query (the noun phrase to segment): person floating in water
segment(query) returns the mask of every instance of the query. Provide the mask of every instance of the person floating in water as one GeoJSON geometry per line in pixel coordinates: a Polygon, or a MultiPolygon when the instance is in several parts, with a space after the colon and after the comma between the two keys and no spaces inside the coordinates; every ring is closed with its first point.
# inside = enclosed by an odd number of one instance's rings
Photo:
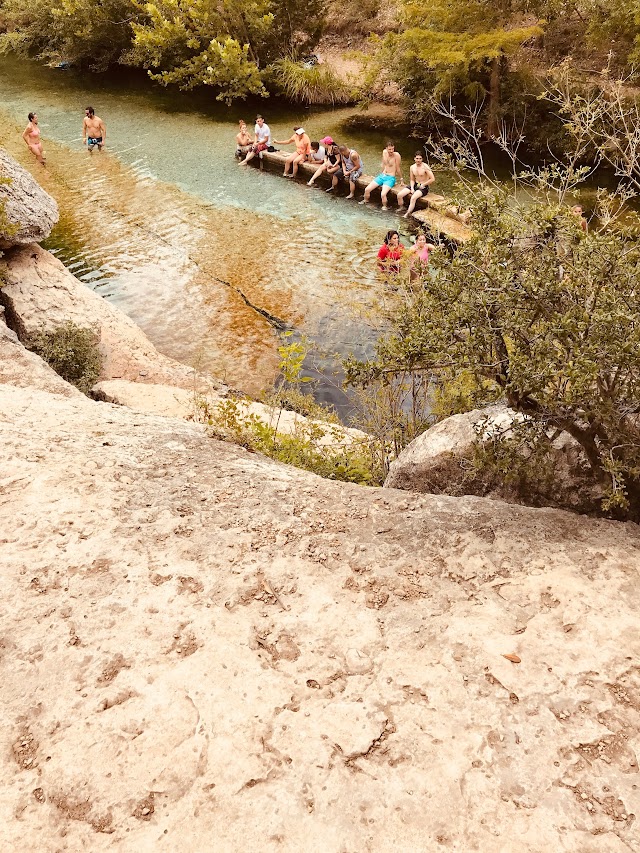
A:
{"type": "Polygon", "coordinates": [[[88,106],[85,110],[85,117],[83,121],[83,144],[86,144],[88,152],[92,152],[96,146],[101,151],[106,144],[106,127],[102,119],[95,115],[94,107],[88,106]]]}
{"type": "Polygon", "coordinates": [[[401,185],[403,181],[401,163],[401,155],[395,151],[395,146],[393,142],[389,141],[382,153],[382,172],[368,184],[365,190],[364,197],[360,204],[368,203],[372,191],[378,187],[382,187],[381,191],[382,209],[387,210],[387,199],[389,191],[398,181],[401,185]]]}
{"type": "Polygon", "coordinates": [[[287,140],[275,140],[275,144],[282,145],[295,144],[296,148],[296,152],[287,156],[284,166],[283,176],[288,177],[296,177],[299,164],[308,160],[311,154],[311,145],[310,140],[303,127],[299,126],[295,126],[293,135],[287,140]],[[293,172],[289,173],[290,165],[293,172]]]}
{"type": "Polygon", "coordinates": [[[239,120],[239,132],[236,137],[236,141],[237,145],[236,150],[236,157],[243,159],[251,151],[252,145],[252,140],[247,130],[247,126],[245,120],[239,120]]]}
{"type": "Polygon", "coordinates": [[[262,154],[270,147],[271,141],[271,130],[261,114],[256,117],[256,123],[254,129],[254,143],[244,159],[237,165],[244,166],[256,156],[260,156],[260,165],[262,169],[262,154]]]}
{"type": "Polygon", "coordinates": [[[389,274],[398,274],[400,271],[400,261],[405,248],[400,242],[399,233],[395,230],[389,230],[386,235],[377,256],[378,268],[383,272],[389,274]]]}
{"type": "Polygon", "coordinates": [[[46,162],[41,139],[41,133],[38,124],[38,119],[37,114],[30,112],[28,115],[28,124],[22,136],[29,149],[36,158],[38,162],[45,166],[46,162]]]}
{"type": "Polygon", "coordinates": [[[398,191],[397,196],[398,207],[400,210],[403,206],[405,197],[411,195],[409,206],[403,217],[407,218],[412,214],[419,198],[428,196],[430,185],[435,182],[435,176],[429,166],[424,163],[424,158],[422,152],[417,151],[414,158],[414,164],[410,168],[410,187],[406,187],[398,191]]]}

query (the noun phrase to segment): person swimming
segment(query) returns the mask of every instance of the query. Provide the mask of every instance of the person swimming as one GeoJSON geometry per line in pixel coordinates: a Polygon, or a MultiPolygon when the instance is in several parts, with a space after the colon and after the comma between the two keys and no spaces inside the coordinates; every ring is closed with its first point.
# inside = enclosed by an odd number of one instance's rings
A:
{"type": "Polygon", "coordinates": [[[410,279],[413,280],[424,277],[427,271],[427,267],[429,262],[430,253],[436,248],[435,244],[428,242],[425,232],[420,232],[416,238],[414,246],[410,251],[409,256],[409,261],[410,279]]]}
{"type": "Polygon", "coordinates": [[[46,161],[43,149],[37,114],[30,112],[28,115],[28,124],[22,136],[29,149],[40,164],[45,165],[46,161]]]}

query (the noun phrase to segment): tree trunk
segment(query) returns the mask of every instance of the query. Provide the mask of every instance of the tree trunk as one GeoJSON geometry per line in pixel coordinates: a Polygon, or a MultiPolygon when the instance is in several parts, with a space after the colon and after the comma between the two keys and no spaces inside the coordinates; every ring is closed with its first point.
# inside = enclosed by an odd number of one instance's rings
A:
{"type": "Polygon", "coordinates": [[[489,86],[489,93],[488,116],[486,134],[488,139],[497,136],[499,129],[500,90],[502,55],[492,59],[489,86]]]}

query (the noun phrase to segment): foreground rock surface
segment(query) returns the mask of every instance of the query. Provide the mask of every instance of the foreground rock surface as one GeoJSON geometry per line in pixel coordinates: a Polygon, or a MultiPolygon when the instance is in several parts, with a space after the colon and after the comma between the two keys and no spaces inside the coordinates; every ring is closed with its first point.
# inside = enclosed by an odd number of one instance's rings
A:
{"type": "Polygon", "coordinates": [[[553,475],[549,482],[539,479],[522,482],[515,478],[506,483],[504,477],[492,476],[477,469],[474,463],[476,447],[496,436],[507,435],[513,423],[521,421],[523,416],[505,406],[497,405],[452,416],[431,427],[411,442],[391,464],[385,487],[436,494],[488,496],[535,506],[551,506],[586,512],[598,511],[603,494],[601,490],[590,478],[585,458],[577,442],[565,432],[553,442],[553,475]]]}
{"type": "Polygon", "coordinates": [[[3,590],[0,607],[3,725],[0,731],[0,838],[4,851],[308,851],[431,851],[627,853],[640,847],[640,741],[639,534],[637,526],[589,520],[554,510],[532,510],[478,498],[456,499],[332,483],[210,439],[198,424],[4,384],[0,388],[0,517],[3,590]]]}
{"type": "MultiPolygon", "coordinates": [[[[42,331],[52,331],[70,321],[83,328],[92,329],[96,335],[104,360],[101,379],[121,378],[137,382],[162,383],[191,389],[213,385],[211,381],[198,377],[193,369],[159,353],[141,329],[127,316],[73,276],[59,260],[36,244],[10,249],[0,261],[0,269],[6,277],[6,283],[0,291],[0,300],[5,306],[8,324],[16,330],[21,340],[25,341],[42,331]]],[[[219,382],[215,387],[224,390],[219,382]]]]}
{"type": "Polygon", "coordinates": [[[4,149],[0,148],[0,179],[8,179],[8,182],[0,181],[0,203],[5,203],[5,213],[10,225],[10,229],[0,227],[0,250],[10,246],[42,241],[48,237],[59,216],[56,201],[43,190],[30,174],[11,157],[4,149]]]}

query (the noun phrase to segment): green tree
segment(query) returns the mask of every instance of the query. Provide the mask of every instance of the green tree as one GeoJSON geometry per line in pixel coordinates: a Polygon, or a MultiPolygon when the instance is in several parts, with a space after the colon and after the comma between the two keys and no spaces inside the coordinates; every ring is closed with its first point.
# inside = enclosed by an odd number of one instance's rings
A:
{"type": "Polygon", "coordinates": [[[443,0],[436,0],[427,7],[412,0],[401,0],[402,24],[399,33],[390,33],[383,38],[374,37],[375,53],[369,65],[369,87],[375,91],[388,82],[397,82],[410,103],[413,116],[418,118],[427,111],[431,95],[451,92],[468,100],[487,100],[486,119],[486,134],[490,137],[496,133],[500,112],[501,89],[505,75],[509,72],[509,58],[527,42],[543,33],[539,25],[504,27],[503,23],[502,6],[512,7],[510,3],[489,3],[484,0],[464,0],[456,5],[443,0]]]}
{"type": "Polygon", "coordinates": [[[103,0],[98,4],[91,0],[0,0],[0,18],[4,31],[0,36],[0,52],[13,51],[50,60],[63,60],[87,66],[94,71],[103,71],[111,64],[118,61],[130,44],[132,34],[131,25],[137,14],[131,0],[103,0]]]}

